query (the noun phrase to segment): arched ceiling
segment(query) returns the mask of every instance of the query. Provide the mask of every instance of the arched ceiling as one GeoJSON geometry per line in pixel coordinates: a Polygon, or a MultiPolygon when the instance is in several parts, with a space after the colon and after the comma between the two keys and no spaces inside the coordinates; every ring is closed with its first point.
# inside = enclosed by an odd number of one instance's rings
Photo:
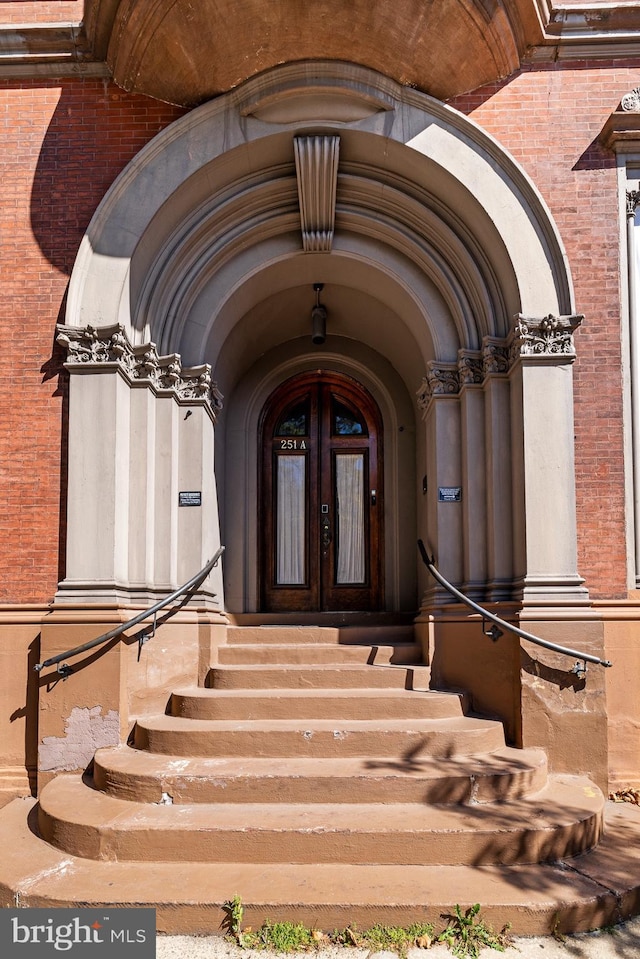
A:
{"type": "Polygon", "coordinates": [[[307,3],[300,0],[140,0],[86,0],[85,27],[95,55],[105,58],[116,82],[125,89],[186,106],[199,104],[278,64],[307,59],[347,60],[379,71],[407,86],[413,86],[443,100],[514,73],[528,47],[541,39],[538,0],[374,0],[316,0],[307,3]]]}
{"type": "MultiPolygon", "coordinates": [[[[264,351],[303,334],[296,317],[308,318],[312,283],[323,282],[332,317],[331,335],[354,338],[356,319],[360,338],[391,358],[397,368],[409,368],[411,356],[423,367],[433,359],[454,363],[460,349],[479,350],[485,337],[507,337],[515,313],[538,317],[572,312],[572,288],[562,244],[546,207],[524,172],[490,137],[463,115],[433,99],[358,66],[315,62],[282,66],[187,114],[152,140],[112,185],[87,230],[73,270],[67,304],[67,324],[77,327],[120,324],[136,345],[154,340],[163,353],[180,352],[187,363],[215,362],[237,324],[243,323],[243,340],[264,351]],[[339,140],[335,198],[328,218],[316,224],[333,235],[329,246],[306,248],[301,185],[305,176],[294,160],[296,142],[318,139],[339,140]],[[394,325],[391,315],[401,315],[408,336],[389,350],[384,346],[394,325]],[[280,315],[277,331],[265,326],[265,316],[280,315]]],[[[328,165],[319,165],[306,184],[326,193],[328,165]]]]}

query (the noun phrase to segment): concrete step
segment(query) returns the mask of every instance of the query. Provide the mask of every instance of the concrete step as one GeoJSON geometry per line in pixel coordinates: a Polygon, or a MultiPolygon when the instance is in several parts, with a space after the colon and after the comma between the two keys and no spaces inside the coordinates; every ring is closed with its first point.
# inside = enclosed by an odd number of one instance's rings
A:
{"type": "Polygon", "coordinates": [[[144,804],[114,798],[89,787],[79,776],[59,776],[42,789],[37,827],[45,840],[68,854],[90,859],[178,862],[309,863],[373,863],[377,864],[486,865],[543,862],[576,856],[593,847],[601,837],[604,798],[589,780],[578,777],[553,777],[537,795],[505,804],[478,804],[463,806],[418,804],[248,803],[186,804],[180,805],[144,804]]]}
{"type": "Polygon", "coordinates": [[[218,863],[156,862],[97,862],[65,854],[38,839],[34,799],[17,799],[0,811],[0,907],[132,906],[157,908],[157,930],[175,934],[209,934],[222,931],[223,903],[237,893],[243,900],[246,924],[257,928],[267,917],[275,921],[301,921],[312,927],[328,930],[353,925],[365,929],[377,923],[401,925],[430,920],[442,927],[441,914],[481,902],[483,917],[497,929],[509,921],[515,935],[547,935],[611,925],[637,912],[640,895],[640,808],[627,804],[607,804],[605,837],[594,850],[567,861],[543,865],[485,866],[309,864],[226,864],[223,870],[218,863]]]}
{"type": "Polygon", "coordinates": [[[215,666],[209,672],[206,685],[210,688],[227,689],[256,688],[302,688],[306,689],[323,688],[415,688],[415,678],[419,678],[419,688],[428,688],[429,668],[425,666],[409,667],[401,665],[311,665],[265,665],[256,666],[215,666]]]}
{"type": "Polygon", "coordinates": [[[121,746],[98,749],[94,760],[93,779],[96,787],[117,798],[158,804],[166,794],[175,803],[247,803],[259,797],[261,803],[280,803],[284,797],[290,803],[437,803],[441,804],[480,803],[521,798],[545,787],[547,776],[546,754],[540,749],[519,750],[507,747],[493,753],[441,760],[425,757],[405,762],[384,757],[333,759],[184,758],[179,756],[161,756],[121,746]]]}
{"type": "Polygon", "coordinates": [[[227,641],[229,645],[238,644],[274,644],[278,645],[290,643],[296,645],[327,644],[382,644],[386,645],[414,643],[414,625],[360,625],[342,626],[294,625],[270,624],[272,625],[230,626],[227,630],[227,641]]]}
{"type": "Polygon", "coordinates": [[[329,719],[336,720],[353,719],[448,718],[462,715],[467,704],[463,694],[438,691],[419,691],[400,689],[261,689],[257,690],[209,689],[194,686],[176,690],[172,694],[169,705],[170,715],[193,719],[247,720],[258,719],[329,719]]]}
{"type": "Polygon", "coordinates": [[[262,720],[233,721],[185,719],[181,717],[162,715],[139,719],[134,730],[134,744],[136,748],[166,755],[189,757],[193,756],[346,758],[352,756],[388,756],[399,762],[411,762],[420,757],[449,757],[492,751],[505,746],[503,728],[500,722],[469,716],[461,716],[443,719],[327,720],[314,719],[262,720]]]}
{"type": "Polygon", "coordinates": [[[218,649],[218,664],[223,665],[298,664],[336,664],[349,663],[372,664],[421,664],[421,649],[416,643],[405,643],[393,645],[340,645],[332,643],[295,644],[290,642],[281,644],[238,644],[222,646],[218,649]]]}

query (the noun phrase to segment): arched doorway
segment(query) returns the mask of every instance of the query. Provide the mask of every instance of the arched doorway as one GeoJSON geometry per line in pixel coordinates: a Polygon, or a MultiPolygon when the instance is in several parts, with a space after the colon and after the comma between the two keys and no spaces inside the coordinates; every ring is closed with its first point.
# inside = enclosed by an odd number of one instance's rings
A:
{"type": "Polygon", "coordinates": [[[259,440],[260,448],[259,507],[261,599],[264,611],[286,611],[375,610],[381,607],[383,558],[383,445],[381,413],[371,395],[356,381],[338,373],[321,370],[301,374],[286,381],[271,395],[263,410],[259,440]]]}

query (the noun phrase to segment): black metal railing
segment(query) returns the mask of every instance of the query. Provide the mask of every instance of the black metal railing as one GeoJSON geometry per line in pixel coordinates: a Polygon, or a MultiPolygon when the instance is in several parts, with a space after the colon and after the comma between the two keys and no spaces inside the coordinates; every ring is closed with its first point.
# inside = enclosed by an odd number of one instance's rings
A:
{"type": "Polygon", "coordinates": [[[586,674],[587,668],[587,663],[608,667],[613,665],[611,661],[604,660],[594,655],[585,653],[544,640],[500,618],[469,598],[446,579],[439,571],[435,565],[434,558],[429,556],[422,540],[418,540],[418,547],[423,561],[427,569],[437,582],[455,598],[482,617],[483,632],[495,641],[502,635],[504,629],[532,643],[560,654],[576,658],[576,662],[570,671],[579,676],[586,674]],[[493,624],[490,629],[485,628],[487,622],[493,624]]]}
{"type": "MultiPolygon", "coordinates": [[[[57,672],[64,677],[68,676],[73,670],[70,666],[62,661],[70,657],[78,655],[117,638],[130,629],[153,616],[152,634],[146,634],[145,641],[152,637],[155,633],[158,612],[176,600],[183,597],[181,607],[188,598],[189,594],[201,585],[217,564],[226,547],[220,546],[210,561],[197,573],[178,589],[124,623],[90,641],[49,658],[43,662],[35,665],[34,669],[38,672],[50,666],[57,665],[57,672]]],[[[142,646],[143,639],[139,639],[142,646]]]]}

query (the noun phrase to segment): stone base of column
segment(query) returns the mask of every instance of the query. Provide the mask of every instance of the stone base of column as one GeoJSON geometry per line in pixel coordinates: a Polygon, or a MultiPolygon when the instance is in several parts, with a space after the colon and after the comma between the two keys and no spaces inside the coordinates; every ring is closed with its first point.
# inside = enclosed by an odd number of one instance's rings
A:
{"type": "Polygon", "coordinates": [[[591,604],[588,590],[584,585],[584,579],[577,574],[573,576],[541,576],[529,575],[514,581],[511,594],[512,600],[525,606],[530,604],[535,605],[550,603],[554,605],[564,603],[571,607],[577,606],[581,607],[591,604]]]}

